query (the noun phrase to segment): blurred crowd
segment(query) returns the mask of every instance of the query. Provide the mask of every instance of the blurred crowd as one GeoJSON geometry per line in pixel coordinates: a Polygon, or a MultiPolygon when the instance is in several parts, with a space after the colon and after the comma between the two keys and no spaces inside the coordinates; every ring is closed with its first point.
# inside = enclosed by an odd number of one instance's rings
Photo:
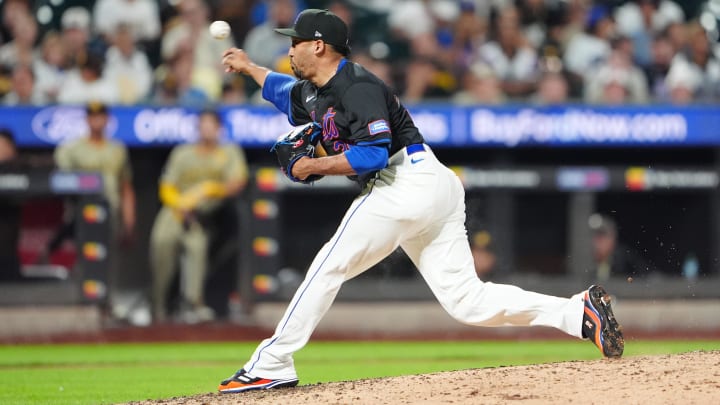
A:
{"type": "Polygon", "coordinates": [[[239,76],[224,74],[220,63],[222,51],[232,46],[243,47],[257,63],[290,74],[287,52],[290,41],[272,31],[274,27],[291,26],[297,13],[307,7],[330,9],[346,21],[351,29],[352,56],[397,90],[405,102],[441,101],[462,104],[536,103],[542,105],[577,102],[598,104],[667,103],[712,103],[720,100],[720,71],[717,21],[720,14],[720,0],[341,0],[323,1],[301,0],[6,0],[2,2],[0,34],[0,96],[4,105],[79,104],[94,100],[112,104],[186,105],[262,103],[255,86],[239,76]],[[228,20],[234,34],[222,41],[210,37],[208,27],[212,20],[228,20]]]}

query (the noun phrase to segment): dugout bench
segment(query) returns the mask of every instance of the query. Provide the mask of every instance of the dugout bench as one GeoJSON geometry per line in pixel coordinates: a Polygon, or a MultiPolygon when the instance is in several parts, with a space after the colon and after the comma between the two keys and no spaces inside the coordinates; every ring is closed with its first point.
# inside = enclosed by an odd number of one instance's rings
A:
{"type": "MultiPolygon", "coordinates": [[[[0,283],[0,305],[85,304],[102,304],[106,302],[108,291],[108,274],[111,236],[109,208],[103,196],[103,182],[101,174],[88,172],[70,172],[45,169],[4,169],[0,170],[0,199],[18,205],[21,218],[18,222],[20,238],[17,248],[20,268],[19,277],[7,282],[0,283]],[[52,263],[39,263],[37,256],[47,242],[47,237],[50,230],[46,222],[48,211],[43,204],[33,206],[34,200],[56,200],[55,205],[62,205],[65,199],[74,199],[75,249],[70,260],[62,264],[52,263]]],[[[61,224],[56,219],[50,228],[61,224]]]]}

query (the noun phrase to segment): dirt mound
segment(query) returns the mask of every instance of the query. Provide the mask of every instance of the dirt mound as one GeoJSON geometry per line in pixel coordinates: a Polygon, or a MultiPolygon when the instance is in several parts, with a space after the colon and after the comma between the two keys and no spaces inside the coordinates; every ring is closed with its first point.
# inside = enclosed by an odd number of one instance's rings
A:
{"type": "Polygon", "coordinates": [[[295,388],[221,395],[215,393],[157,401],[134,402],[134,404],[282,404],[469,404],[514,403],[519,400],[523,404],[574,403],[581,400],[585,403],[610,403],[699,404],[715,403],[720,397],[720,351],[699,351],[676,355],[629,357],[617,360],[578,361],[527,366],[467,370],[420,375],[309,385],[295,388]]]}

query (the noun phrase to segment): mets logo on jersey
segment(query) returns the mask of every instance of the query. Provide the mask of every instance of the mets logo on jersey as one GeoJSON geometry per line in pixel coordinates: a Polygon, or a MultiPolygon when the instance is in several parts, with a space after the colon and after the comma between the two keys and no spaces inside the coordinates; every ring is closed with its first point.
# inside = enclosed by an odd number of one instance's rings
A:
{"type": "Polygon", "coordinates": [[[334,111],[334,107],[329,107],[326,112],[322,117],[323,139],[324,142],[328,142],[338,138],[339,136],[339,131],[335,123],[334,119],[337,113],[334,111]]]}
{"type": "Polygon", "coordinates": [[[370,135],[373,136],[380,133],[386,132],[390,132],[390,128],[387,122],[387,121],[380,119],[382,120],[377,120],[372,122],[368,124],[368,130],[370,135]]]}

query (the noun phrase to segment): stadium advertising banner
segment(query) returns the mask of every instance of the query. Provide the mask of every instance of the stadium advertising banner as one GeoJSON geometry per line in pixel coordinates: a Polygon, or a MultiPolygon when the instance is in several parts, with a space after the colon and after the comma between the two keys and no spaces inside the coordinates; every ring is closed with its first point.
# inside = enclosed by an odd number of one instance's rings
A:
{"type": "MultiPolygon", "coordinates": [[[[615,107],[564,106],[539,108],[524,106],[483,107],[461,107],[446,105],[419,105],[409,108],[410,112],[429,144],[443,147],[466,146],[518,147],[527,146],[711,146],[720,145],[720,108],[709,106],[673,107],[667,106],[615,107]]],[[[194,141],[196,134],[197,110],[178,107],[114,107],[108,129],[110,135],[132,147],[159,147],[194,141]]],[[[0,110],[0,126],[8,127],[16,134],[18,145],[26,147],[48,147],[81,136],[87,132],[84,108],[71,106],[7,108],[0,110]]],[[[247,147],[269,147],[278,136],[292,129],[286,118],[271,107],[227,106],[220,109],[227,128],[226,138],[247,147]]]]}

